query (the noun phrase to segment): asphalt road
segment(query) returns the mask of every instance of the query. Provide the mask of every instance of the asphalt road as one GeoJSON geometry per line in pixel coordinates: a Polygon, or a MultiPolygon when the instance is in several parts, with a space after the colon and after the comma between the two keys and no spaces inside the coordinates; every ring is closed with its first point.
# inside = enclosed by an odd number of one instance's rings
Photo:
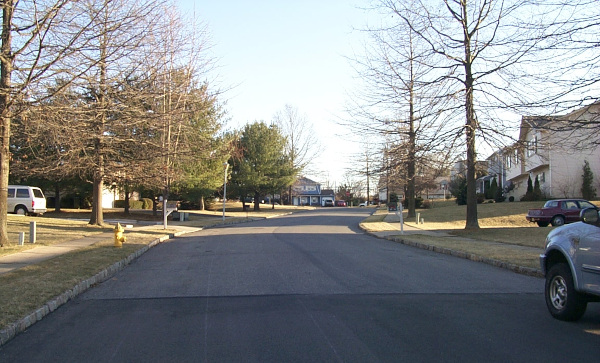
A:
{"type": "Polygon", "coordinates": [[[365,209],[329,208],[256,222],[206,230],[179,238],[153,248],[112,279],[96,287],[60,308],[0,349],[0,362],[370,362],[391,361],[530,362],[597,361],[600,356],[600,304],[591,304],[582,320],[576,323],[564,323],[551,318],[543,304],[543,279],[525,276],[483,264],[409,247],[363,234],[356,225],[369,213],[365,209]]]}

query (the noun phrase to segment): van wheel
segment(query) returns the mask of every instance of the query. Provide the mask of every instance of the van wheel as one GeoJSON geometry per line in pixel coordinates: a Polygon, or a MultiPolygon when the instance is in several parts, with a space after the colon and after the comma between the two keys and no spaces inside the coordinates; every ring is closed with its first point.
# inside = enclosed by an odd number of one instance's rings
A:
{"type": "Polygon", "coordinates": [[[27,215],[28,212],[26,207],[22,206],[17,206],[15,209],[15,213],[18,215],[27,215]]]}

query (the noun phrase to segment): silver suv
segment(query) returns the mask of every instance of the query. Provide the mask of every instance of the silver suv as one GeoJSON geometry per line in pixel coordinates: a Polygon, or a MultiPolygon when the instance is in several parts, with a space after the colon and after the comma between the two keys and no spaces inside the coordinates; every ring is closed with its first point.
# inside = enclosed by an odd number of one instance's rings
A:
{"type": "Polygon", "coordinates": [[[541,269],[545,276],[545,296],[546,304],[551,315],[559,320],[574,321],[582,317],[585,312],[588,302],[600,302],[600,211],[592,208],[582,209],[580,216],[582,221],[556,228],[549,233],[546,239],[545,253],[540,256],[541,269]]]}

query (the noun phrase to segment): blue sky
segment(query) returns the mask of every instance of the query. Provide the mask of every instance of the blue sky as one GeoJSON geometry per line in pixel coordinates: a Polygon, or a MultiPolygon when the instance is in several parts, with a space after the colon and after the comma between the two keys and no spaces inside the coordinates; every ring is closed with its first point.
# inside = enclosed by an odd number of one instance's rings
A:
{"type": "Polygon", "coordinates": [[[360,31],[355,30],[364,26],[364,13],[356,5],[358,1],[346,0],[334,0],[282,1],[270,0],[240,1],[180,0],[179,4],[185,12],[194,11],[197,17],[207,25],[213,46],[212,55],[217,58],[219,80],[223,88],[234,87],[224,95],[231,120],[227,127],[238,129],[248,122],[259,121],[271,122],[275,113],[283,109],[287,103],[295,107],[314,125],[315,137],[324,146],[324,151],[313,167],[322,172],[306,175],[322,182],[331,181],[342,182],[353,155],[360,151],[359,145],[348,141],[350,135],[337,124],[337,119],[346,117],[344,110],[348,94],[353,92],[355,73],[346,57],[352,57],[355,51],[360,53],[362,48],[360,31]]]}

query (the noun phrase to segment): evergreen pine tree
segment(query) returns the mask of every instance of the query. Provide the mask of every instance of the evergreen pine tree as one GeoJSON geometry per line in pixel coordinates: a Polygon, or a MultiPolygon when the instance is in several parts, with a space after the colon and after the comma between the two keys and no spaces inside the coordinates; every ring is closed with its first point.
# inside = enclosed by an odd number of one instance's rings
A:
{"type": "Polygon", "coordinates": [[[489,193],[486,193],[486,198],[489,199],[495,199],[498,187],[497,183],[496,178],[493,178],[489,188],[489,193]]]}
{"type": "Polygon", "coordinates": [[[499,181],[498,184],[494,198],[495,202],[497,202],[497,203],[505,201],[506,197],[504,195],[503,190],[503,186],[501,181],[499,181]]]}
{"type": "Polygon", "coordinates": [[[538,176],[536,176],[534,184],[533,193],[533,200],[536,201],[541,200],[542,198],[542,194],[540,186],[540,184],[538,176]]]}
{"type": "Polygon", "coordinates": [[[584,161],[582,180],[583,179],[581,191],[583,199],[592,200],[596,197],[596,190],[593,186],[593,180],[594,176],[592,171],[587,160],[584,161]]]}
{"type": "Polygon", "coordinates": [[[532,201],[533,199],[533,183],[530,175],[529,174],[528,180],[526,194],[520,199],[523,201],[532,201]]]}

